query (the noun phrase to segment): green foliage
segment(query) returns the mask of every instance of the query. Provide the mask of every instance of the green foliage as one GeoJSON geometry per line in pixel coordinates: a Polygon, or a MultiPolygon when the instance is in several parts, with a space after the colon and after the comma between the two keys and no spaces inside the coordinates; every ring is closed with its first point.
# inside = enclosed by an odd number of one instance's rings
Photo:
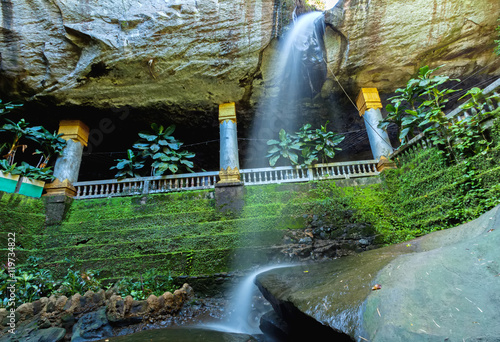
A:
{"type": "Polygon", "coordinates": [[[17,103],[13,102],[3,103],[3,102],[0,98],[0,116],[10,113],[11,111],[15,109],[23,106],[23,104],[21,103],[17,103]]]}
{"type": "Polygon", "coordinates": [[[46,129],[42,126],[35,126],[37,127],[30,128],[28,132],[28,138],[36,142],[41,146],[41,150],[37,150],[32,154],[41,154],[42,156],[36,168],[45,168],[48,164],[49,160],[56,155],[61,155],[63,150],[66,146],[67,142],[60,137],[64,134],[51,133],[46,129]]]}
{"type": "Polygon", "coordinates": [[[486,129],[483,125],[484,120],[490,118],[494,120],[500,116],[500,106],[490,112],[487,108],[493,104],[491,100],[495,97],[495,95],[488,97],[485,96],[480,88],[474,87],[467,92],[462,98],[470,96],[470,100],[460,107],[472,113],[473,114],[461,120],[452,124],[449,128],[453,135],[454,139],[452,147],[457,158],[463,161],[470,157],[488,150],[494,141],[487,137],[486,129]]]}
{"type": "Polygon", "coordinates": [[[13,164],[16,153],[20,147],[24,153],[27,146],[19,143],[21,139],[29,132],[28,127],[29,123],[22,119],[17,123],[5,118],[6,123],[0,128],[0,132],[7,132],[12,135],[12,139],[10,143],[9,142],[3,143],[0,147],[0,151],[7,150],[7,154],[2,157],[8,160],[11,165],[13,164]]]}
{"type": "Polygon", "coordinates": [[[270,140],[266,143],[270,146],[267,157],[265,158],[269,158],[269,162],[270,166],[275,166],[278,160],[282,157],[289,160],[294,165],[298,164],[298,153],[303,145],[297,141],[297,137],[289,134],[282,128],[279,133],[279,140],[270,140]]]}
{"type": "Polygon", "coordinates": [[[45,167],[41,168],[32,166],[26,162],[22,162],[20,166],[18,166],[15,174],[20,174],[28,178],[50,182],[54,180],[55,178],[52,173],[53,172],[52,167],[45,167]]]}
{"type": "Polygon", "coordinates": [[[9,301],[10,291],[6,288],[12,284],[11,280],[15,280],[15,293],[16,307],[24,303],[32,302],[45,296],[49,296],[55,288],[57,284],[54,280],[50,271],[46,269],[40,268],[40,264],[41,258],[30,256],[25,264],[18,266],[14,273],[16,274],[13,278],[9,276],[6,268],[3,268],[0,274],[1,283],[0,288],[2,302],[0,303],[0,307],[6,307],[9,301]]]}
{"type": "MultiPolygon", "coordinates": [[[[13,174],[19,174],[29,178],[50,181],[54,180],[51,167],[48,167],[49,160],[55,155],[61,155],[63,150],[66,145],[66,141],[60,137],[62,134],[51,133],[41,126],[30,127],[28,122],[22,119],[17,122],[4,118],[5,122],[0,128],[0,132],[6,133],[11,138],[9,142],[5,142],[0,145],[0,153],[7,152],[0,162],[0,168],[6,172],[13,174]],[[36,167],[34,167],[24,162],[19,166],[14,162],[17,151],[20,149],[24,152],[28,146],[22,140],[26,138],[35,142],[42,148],[35,150],[34,154],[40,154],[42,155],[36,167]]],[[[23,105],[10,103],[3,105],[0,99],[0,115],[5,114],[18,107],[23,105]]]]}
{"type": "Polygon", "coordinates": [[[399,138],[403,146],[407,143],[413,136],[417,130],[428,133],[434,145],[449,145],[450,134],[447,128],[448,122],[443,109],[448,100],[446,96],[459,90],[444,88],[441,86],[446,82],[451,80],[446,76],[432,76],[430,75],[441,67],[430,69],[427,65],[419,69],[418,77],[408,81],[406,87],[397,89],[395,92],[401,94],[388,99],[392,102],[385,107],[389,115],[379,124],[379,127],[385,129],[389,124],[393,123],[397,125],[400,131],[399,138]]]}
{"type": "Polygon", "coordinates": [[[344,137],[327,130],[326,127],[328,122],[319,129],[312,130],[310,124],[305,124],[293,135],[288,133],[282,128],[279,133],[279,140],[270,140],[266,143],[270,146],[267,157],[269,161],[270,166],[275,166],[278,160],[281,158],[290,160],[292,165],[308,166],[321,159],[322,162],[326,162],[330,159],[334,159],[335,151],[342,150],[336,146],[343,141],[344,137]]]}
{"type": "Polygon", "coordinates": [[[130,148],[127,152],[127,159],[117,159],[117,165],[110,168],[111,169],[117,169],[118,171],[114,177],[118,179],[122,179],[128,177],[140,177],[140,174],[136,171],[143,168],[145,161],[138,161],[136,156],[130,148]]]}
{"type": "Polygon", "coordinates": [[[119,179],[127,177],[139,177],[142,175],[137,171],[142,169],[147,161],[150,162],[152,176],[160,176],[169,171],[174,174],[183,168],[191,172],[194,165],[190,159],[194,158],[195,154],[190,152],[181,150],[183,143],[171,136],[175,129],[175,124],[166,128],[153,122],[151,126],[152,131],[139,133],[140,140],[133,145],[134,149],[139,151],[135,154],[130,148],[127,152],[127,159],[117,159],[118,164],[110,169],[116,169],[120,171],[114,176],[119,179]]]}
{"type": "Polygon", "coordinates": [[[157,270],[153,268],[148,270],[137,279],[127,278],[123,278],[117,282],[113,287],[117,293],[123,297],[129,295],[138,300],[142,300],[146,299],[151,295],[160,296],[168,291],[173,293],[174,289],[174,281],[169,272],[166,275],[158,274],[157,270]]]}
{"type": "Polygon", "coordinates": [[[74,294],[78,293],[83,294],[88,291],[98,292],[101,287],[101,282],[97,277],[99,272],[94,270],[80,271],[74,270],[72,264],[68,269],[66,274],[61,282],[61,286],[57,289],[57,293],[70,297],[74,294]]]}
{"type": "Polygon", "coordinates": [[[133,145],[133,148],[138,149],[144,158],[149,158],[152,160],[151,171],[152,175],[159,176],[168,171],[175,173],[182,167],[192,172],[193,162],[189,160],[195,156],[195,154],[187,151],[180,150],[183,143],[174,138],[172,134],[175,130],[175,125],[171,125],[165,129],[163,126],[153,123],[151,126],[152,131],[139,133],[140,140],[133,145]]]}

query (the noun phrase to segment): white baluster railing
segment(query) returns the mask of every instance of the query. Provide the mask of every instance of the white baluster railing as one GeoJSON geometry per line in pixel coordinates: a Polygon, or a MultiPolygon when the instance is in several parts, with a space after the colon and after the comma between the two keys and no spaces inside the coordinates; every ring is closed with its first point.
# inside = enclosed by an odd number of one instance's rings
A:
{"type": "MultiPolygon", "coordinates": [[[[77,193],[75,198],[80,199],[110,197],[136,195],[152,193],[162,193],[178,191],[210,189],[214,188],[217,182],[219,171],[206,172],[152,177],[142,177],[118,180],[114,179],[108,180],[78,182],[74,183],[77,193]]],[[[378,175],[377,166],[377,160],[367,160],[363,161],[342,162],[323,164],[318,164],[305,168],[289,166],[284,167],[245,169],[240,170],[241,180],[245,185],[255,185],[300,182],[306,182],[316,180],[339,179],[345,179],[357,177],[368,177],[378,175]]]]}

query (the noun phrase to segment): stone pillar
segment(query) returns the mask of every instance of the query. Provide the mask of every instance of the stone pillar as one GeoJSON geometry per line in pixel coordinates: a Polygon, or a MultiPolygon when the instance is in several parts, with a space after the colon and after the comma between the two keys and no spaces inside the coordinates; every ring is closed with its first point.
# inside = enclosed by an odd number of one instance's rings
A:
{"type": "Polygon", "coordinates": [[[236,117],[235,106],[235,102],[230,103],[226,103],[219,106],[220,141],[220,174],[219,172],[220,179],[219,183],[235,183],[240,182],[239,163],[236,117]]]}
{"type": "Polygon", "coordinates": [[[56,179],[53,183],[47,184],[45,188],[47,192],[47,196],[64,195],[69,196],[73,196],[76,194],[72,183],[77,182],[80,168],[83,151],[84,147],[87,146],[89,132],[89,128],[82,122],[78,120],[62,120],[60,123],[58,134],[63,134],[62,138],[66,140],[67,144],[62,153],[56,161],[54,169],[54,175],[56,179]]]}
{"type": "Polygon", "coordinates": [[[368,134],[370,145],[374,159],[378,160],[382,157],[388,157],[393,151],[387,132],[385,130],[378,128],[378,124],[383,118],[380,109],[382,106],[378,92],[376,88],[362,88],[357,99],[357,105],[360,115],[364,118],[367,132],[368,134]]]}
{"type": "Polygon", "coordinates": [[[240,172],[237,134],[235,102],[222,104],[219,107],[220,139],[220,173],[219,171],[220,180],[215,187],[216,205],[219,211],[226,212],[226,211],[239,212],[243,207],[243,203],[244,189],[243,184],[240,180],[240,172]]]}

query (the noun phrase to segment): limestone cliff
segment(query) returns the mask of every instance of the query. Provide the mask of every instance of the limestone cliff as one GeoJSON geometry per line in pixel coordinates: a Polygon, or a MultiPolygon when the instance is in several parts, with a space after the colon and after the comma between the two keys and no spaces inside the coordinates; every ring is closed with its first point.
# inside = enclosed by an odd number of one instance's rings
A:
{"type": "MultiPolygon", "coordinates": [[[[0,63],[0,94],[2,98],[19,96],[62,106],[86,106],[103,109],[115,108],[124,105],[148,109],[167,109],[171,116],[181,118],[188,112],[212,112],[220,102],[235,101],[250,113],[266,86],[270,73],[266,69],[275,46],[274,42],[291,15],[294,5],[303,1],[247,0],[3,0],[1,4],[0,63]]],[[[363,86],[377,86],[383,92],[390,92],[407,80],[422,64],[445,65],[444,71],[455,77],[466,78],[477,72],[483,76],[500,74],[500,62],[493,49],[500,3],[496,0],[421,0],[417,1],[395,0],[341,0],[335,9],[326,12],[327,32],[325,37],[329,67],[352,96],[363,86]]],[[[322,98],[327,100],[334,92],[343,95],[330,71],[329,76],[323,87],[322,98]]]]}

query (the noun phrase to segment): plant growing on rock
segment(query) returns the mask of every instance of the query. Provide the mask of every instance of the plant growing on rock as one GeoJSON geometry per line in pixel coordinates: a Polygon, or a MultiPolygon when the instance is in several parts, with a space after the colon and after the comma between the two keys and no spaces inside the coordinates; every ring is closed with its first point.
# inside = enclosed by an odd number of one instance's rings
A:
{"type": "MultiPolygon", "coordinates": [[[[16,306],[26,303],[32,302],[43,297],[48,297],[55,288],[57,284],[54,280],[50,271],[42,268],[41,269],[39,264],[42,259],[32,256],[30,256],[24,264],[20,265],[16,271],[15,281],[16,295],[16,306]]],[[[7,287],[12,283],[8,280],[12,280],[7,272],[7,271],[4,267],[0,272],[0,290],[2,302],[0,303],[0,307],[6,307],[9,300],[10,291],[7,291],[7,287]]]]}
{"type": "Polygon", "coordinates": [[[141,275],[138,279],[124,278],[115,283],[113,286],[117,293],[123,297],[130,295],[137,300],[142,300],[147,299],[151,294],[159,296],[168,291],[173,292],[174,288],[173,279],[169,272],[165,275],[159,274],[156,269],[149,269],[145,274],[141,275]]]}

